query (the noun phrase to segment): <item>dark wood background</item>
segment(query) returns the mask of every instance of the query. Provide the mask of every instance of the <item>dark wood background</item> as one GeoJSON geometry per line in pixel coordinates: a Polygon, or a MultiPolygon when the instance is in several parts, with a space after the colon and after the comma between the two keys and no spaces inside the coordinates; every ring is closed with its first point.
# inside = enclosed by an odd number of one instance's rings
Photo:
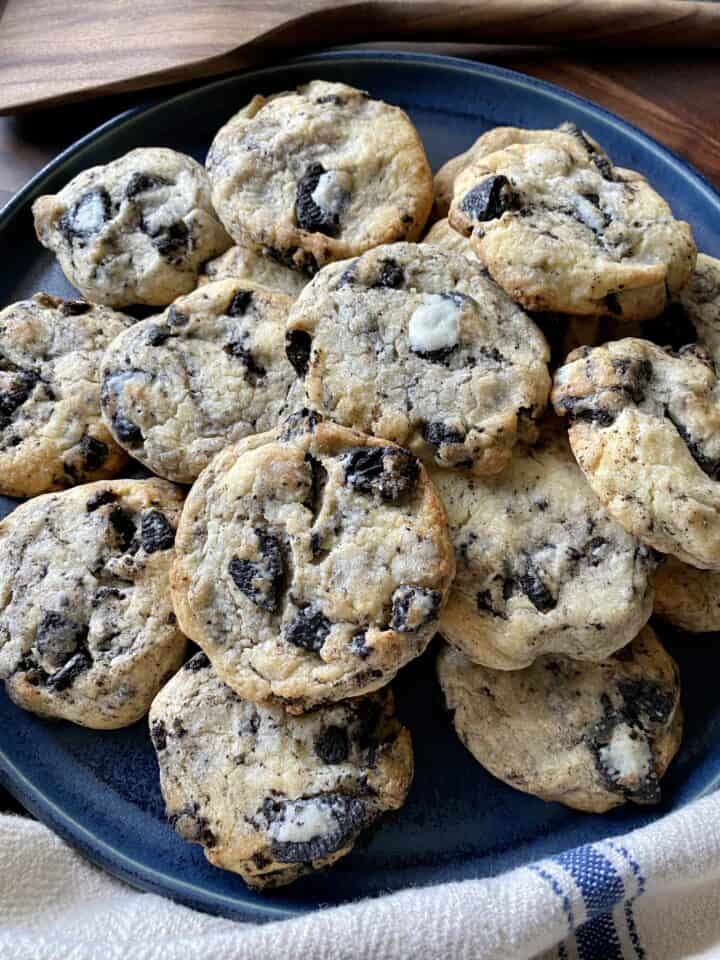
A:
{"type": "MultiPolygon", "coordinates": [[[[716,51],[611,51],[583,52],[536,48],[414,44],[410,45],[374,44],[378,46],[446,53],[494,63],[549,80],[603,105],[649,133],[684,157],[720,188],[720,54],[716,51]]],[[[110,97],[73,106],[0,118],[0,207],[38,170],[66,146],[118,112],[148,98],[138,94],[110,97]]],[[[0,809],[19,809],[12,799],[0,790],[0,809]]],[[[154,90],[152,97],[167,95],[182,87],[173,87],[162,93],[154,90]]]]}

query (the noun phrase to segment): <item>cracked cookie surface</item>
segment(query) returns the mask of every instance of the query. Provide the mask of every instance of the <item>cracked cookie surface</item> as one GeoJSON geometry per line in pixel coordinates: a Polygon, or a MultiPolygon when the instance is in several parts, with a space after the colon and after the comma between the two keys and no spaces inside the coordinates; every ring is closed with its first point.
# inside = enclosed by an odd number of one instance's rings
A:
{"type": "Polygon", "coordinates": [[[328,266],[307,286],[291,309],[286,336],[288,356],[303,381],[311,405],[338,422],[410,447],[421,457],[447,467],[463,465],[478,473],[496,473],[504,468],[518,438],[533,439],[536,419],[546,404],[549,384],[547,343],[533,322],[492,282],[480,264],[428,244],[401,244],[381,246],[356,259],[328,266]]]}
{"type": "Polygon", "coordinates": [[[517,452],[504,472],[496,477],[478,478],[459,471],[430,470],[430,475],[446,507],[458,571],[447,603],[441,614],[440,629],[446,639],[474,661],[496,669],[520,669],[544,654],[553,653],[581,660],[600,661],[633,639],[651,616],[653,600],[652,577],[656,564],[652,551],[613,520],[595,496],[572,455],[565,434],[554,424],[544,424],[538,446],[517,452]]]}
{"type": "Polygon", "coordinates": [[[446,646],[438,657],[438,675],[457,734],[476,760],[497,778],[515,788],[548,801],[556,801],[578,810],[602,813],[629,800],[642,805],[660,801],[660,781],[680,745],[682,730],[678,668],[648,626],[632,643],[601,663],[591,664],[554,656],[544,656],[522,671],[496,671],[474,664],[458,651],[446,646]]]}
{"type": "Polygon", "coordinates": [[[720,570],[720,387],[712,362],[699,348],[689,347],[675,353],[643,340],[628,337],[593,349],[584,347],[570,354],[565,365],[556,372],[552,397],[556,412],[570,418],[569,438],[574,454],[593,489],[613,517],[630,532],[663,553],[671,553],[684,562],[701,568],[720,570]]]}
{"type": "Polygon", "coordinates": [[[111,729],[131,725],[146,713],[155,694],[183,661],[186,643],[172,610],[168,579],[183,496],[180,490],[160,479],[102,481],[26,501],[0,523],[0,675],[13,702],[27,710],[98,729],[111,729]]]}
{"type": "Polygon", "coordinates": [[[187,662],[155,699],[150,714],[150,728],[160,767],[161,786],[169,819],[182,838],[203,845],[207,859],[216,866],[239,873],[248,885],[259,888],[288,884],[303,875],[329,865],[350,852],[360,832],[386,811],[400,808],[404,801],[414,772],[410,733],[395,720],[392,695],[388,689],[293,717],[278,705],[257,705],[239,698],[216,674],[202,652],[187,662]]]}
{"type": "Polygon", "coordinates": [[[100,416],[99,364],[104,350],[114,338],[132,325],[130,319],[107,308],[80,301],[66,301],[40,292],[30,299],[12,304],[0,312],[0,494],[16,497],[26,497],[112,476],[127,462],[125,452],[115,442],[100,416]]]}
{"type": "Polygon", "coordinates": [[[183,630],[206,651],[221,678],[249,701],[281,700],[294,712],[379,688],[389,682],[400,667],[423,652],[432,637],[454,573],[454,562],[443,507],[421,464],[408,451],[327,422],[303,411],[289,418],[280,431],[251,437],[217,455],[189,493],[178,534],[172,581],[174,606],[183,630]]]}
{"type": "Polygon", "coordinates": [[[213,201],[222,221],[237,243],[247,243],[291,266],[312,273],[330,261],[347,258],[382,243],[418,239],[432,204],[432,177],[419,136],[406,114],[400,108],[369,98],[365,93],[340,83],[315,82],[268,98],[257,96],[219,131],[210,149],[206,164],[213,187],[213,201]]]}
{"type": "Polygon", "coordinates": [[[310,279],[306,275],[243,245],[234,245],[222,255],[207,262],[203,267],[199,279],[199,284],[225,279],[240,279],[264,286],[274,291],[296,298],[310,279]]]}
{"type": "Polygon", "coordinates": [[[54,252],[67,279],[88,299],[114,307],[142,304],[163,306],[195,288],[201,264],[226,250],[232,243],[213,210],[209,180],[203,167],[192,158],[167,148],[139,148],[108,164],[87,169],[71,180],[58,194],[39,197],[33,204],[36,234],[43,245],[54,252]]]}
{"type": "Polygon", "coordinates": [[[287,406],[288,394],[295,383],[295,374],[285,355],[284,333],[291,298],[241,280],[223,280],[208,284],[177,300],[165,313],[137,323],[114,341],[102,360],[102,407],[104,419],[119,444],[157,474],[178,482],[192,482],[217,452],[242,437],[272,429],[287,406]]]}
{"type": "Polygon", "coordinates": [[[452,227],[470,238],[471,245],[497,282],[518,302],[529,309],[595,316],[610,314],[629,320],[643,320],[660,314],[670,297],[684,287],[695,265],[696,250],[689,224],[675,219],[670,208],[638,172],[615,167],[604,153],[577,128],[549,132],[543,142],[515,143],[475,160],[457,176],[449,218],[452,227]]]}

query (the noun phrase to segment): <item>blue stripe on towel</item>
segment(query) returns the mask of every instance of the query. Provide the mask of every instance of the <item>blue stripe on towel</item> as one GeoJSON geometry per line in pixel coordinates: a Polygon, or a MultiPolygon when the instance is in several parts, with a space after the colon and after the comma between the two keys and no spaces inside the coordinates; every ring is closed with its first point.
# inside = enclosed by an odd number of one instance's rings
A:
{"type": "Polygon", "coordinates": [[[625,846],[607,840],[607,845],[625,859],[629,865],[637,884],[637,890],[635,896],[625,901],[624,910],[628,931],[628,935],[635,952],[637,960],[645,960],[646,954],[639,937],[633,912],[633,902],[645,892],[646,880],[642,874],[638,863],[631,855],[625,846]]]}
{"type": "Polygon", "coordinates": [[[592,917],[602,913],[610,912],[624,897],[625,891],[623,879],[609,860],[592,845],[584,845],[568,851],[553,858],[573,879],[583,896],[588,916],[592,917]]]}
{"type": "Polygon", "coordinates": [[[621,876],[608,858],[591,845],[585,845],[552,858],[572,877],[583,898],[588,918],[575,932],[580,960],[622,960],[622,951],[612,915],[613,910],[625,897],[625,886],[621,876]]]}

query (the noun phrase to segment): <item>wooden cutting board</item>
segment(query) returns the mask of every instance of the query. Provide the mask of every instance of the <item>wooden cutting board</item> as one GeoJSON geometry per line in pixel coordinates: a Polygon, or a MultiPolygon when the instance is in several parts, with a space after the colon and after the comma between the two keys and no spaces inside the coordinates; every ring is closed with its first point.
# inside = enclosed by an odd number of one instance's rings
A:
{"type": "Polygon", "coordinates": [[[107,93],[132,90],[218,74],[328,46],[379,39],[492,43],[643,47],[720,47],[720,4],[679,0],[482,0],[472,3],[430,0],[223,0],[0,0],[0,114],[107,93]]]}

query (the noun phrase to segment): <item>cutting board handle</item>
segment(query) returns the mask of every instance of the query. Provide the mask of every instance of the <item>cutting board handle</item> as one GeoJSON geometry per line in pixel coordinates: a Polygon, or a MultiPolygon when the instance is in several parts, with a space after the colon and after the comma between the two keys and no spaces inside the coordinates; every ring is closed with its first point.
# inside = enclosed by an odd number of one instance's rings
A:
{"type": "MultiPolygon", "coordinates": [[[[303,32],[312,24],[323,32],[314,41],[329,44],[347,43],[351,31],[355,41],[374,39],[414,40],[475,43],[540,44],[590,43],[600,46],[625,47],[697,47],[720,46],[720,6],[711,2],[688,2],[684,0],[573,0],[560,3],[556,0],[480,0],[470,3],[436,0],[377,0],[373,2],[344,2],[328,4],[289,23],[282,29],[294,33],[299,27],[303,32]],[[339,31],[334,37],[327,34],[332,25],[339,31]]],[[[267,39],[278,40],[278,35],[267,39]]]]}

